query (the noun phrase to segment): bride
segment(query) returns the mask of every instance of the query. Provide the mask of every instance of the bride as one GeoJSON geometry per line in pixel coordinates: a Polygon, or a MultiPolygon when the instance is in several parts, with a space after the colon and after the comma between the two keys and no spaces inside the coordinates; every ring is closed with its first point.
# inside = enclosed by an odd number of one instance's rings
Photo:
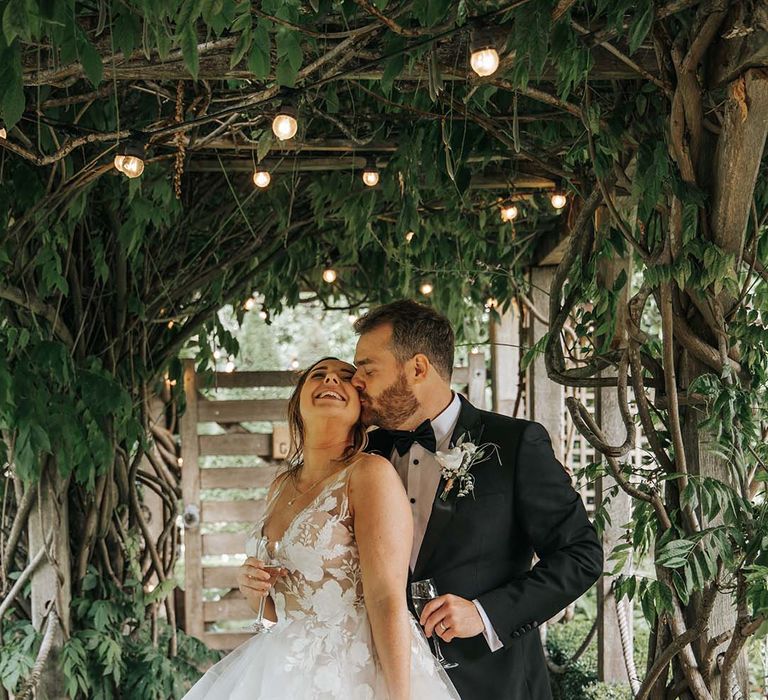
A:
{"type": "Polygon", "coordinates": [[[275,479],[268,492],[266,512],[251,536],[276,544],[280,568],[265,569],[264,562],[249,556],[238,575],[239,589],[255,612],[266,595],[266,617],[276,623],[267,631],[253,636],[208,670],[182,700],[440,700],[460,697],[432,653],[420,627],[407,610],[406,591],[412,536],[412,515],[402,483],[392,465],[382,457],[363,453],[367,437],[360,420],[360,400],[350,381],[356,368],[335,358],[323,358],[302,375],[288,405],[293,450],[289,468],[275,479]]]}

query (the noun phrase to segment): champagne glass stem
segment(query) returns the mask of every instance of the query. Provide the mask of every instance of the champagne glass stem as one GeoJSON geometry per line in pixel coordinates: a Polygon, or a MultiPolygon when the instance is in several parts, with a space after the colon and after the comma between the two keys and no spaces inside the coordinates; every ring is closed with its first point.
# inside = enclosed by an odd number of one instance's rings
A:
{"type": "Polygon", "coordinates": [[[441,664],[445,662],[439,642],[437,633],[433,633],[432,638],[434,642],[436,654],[437,659],[441,664]]]}
{"type": "Polygon", "coordinates": [[[266,595],[261,598],[259,605],[258,614],[256,622],[258,624],[263,624],[263,620],[265,609],[266,595]]]}

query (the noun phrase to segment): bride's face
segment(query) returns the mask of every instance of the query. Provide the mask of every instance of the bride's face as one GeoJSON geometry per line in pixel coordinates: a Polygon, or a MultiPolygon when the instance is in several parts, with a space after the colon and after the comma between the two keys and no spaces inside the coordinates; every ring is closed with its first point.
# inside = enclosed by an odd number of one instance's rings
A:
{"type": "Polygon", "coordinates": [[[310,370],[301,391],[299,407],[302,418],[306,424],[318,419],[334,418],[345,424],[351,426],[360,419],[360,402],[358,393],[350,382],[356,370],[353,365],[336,359],[327,359],[319,362],[310,370]]]}

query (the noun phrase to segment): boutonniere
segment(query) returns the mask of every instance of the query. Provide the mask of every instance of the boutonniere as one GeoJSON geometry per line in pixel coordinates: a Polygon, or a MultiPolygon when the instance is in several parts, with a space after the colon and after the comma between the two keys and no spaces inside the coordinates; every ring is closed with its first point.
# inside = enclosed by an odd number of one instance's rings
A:
{"type": "Polygon", "coordinates": [[[468,435],[464,434],[457,441],[456,445],[445,452],[437,451],[434,456],[441,467],[441,475],[445,482],[445,486],[440,496],[441,501],[446,501],[449,493],[453,490],[454,486],[458,486],[457,498],[463,497],[473,492],[475,478],[471,471],[472,467],[486,460],[498,450],[498,446],[493,443],[476,444],[470,440],[468,435]]]}

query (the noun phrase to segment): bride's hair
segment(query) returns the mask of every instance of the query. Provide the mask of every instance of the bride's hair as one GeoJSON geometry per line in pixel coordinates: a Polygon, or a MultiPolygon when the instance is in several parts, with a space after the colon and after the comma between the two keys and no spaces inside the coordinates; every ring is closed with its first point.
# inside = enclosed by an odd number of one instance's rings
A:
{"type": "MultiPolygon", "coordinates": [[[[288,419],[291,445],[287,459],[288,472],[297,471],[303,463],[304,439],[304,423],[300,410],[300,396],[304,385],[311,371],[320,363],[327,360],[335,360],[340,361],[338,357],[329,356],[319,359],[302,373],[288,403],[288,419]]],[[[352,443],[346,448],[339,461],[348,463],[366,448],[368,441],[367,430],[359,419],[353,428],[352,443]]]]}

